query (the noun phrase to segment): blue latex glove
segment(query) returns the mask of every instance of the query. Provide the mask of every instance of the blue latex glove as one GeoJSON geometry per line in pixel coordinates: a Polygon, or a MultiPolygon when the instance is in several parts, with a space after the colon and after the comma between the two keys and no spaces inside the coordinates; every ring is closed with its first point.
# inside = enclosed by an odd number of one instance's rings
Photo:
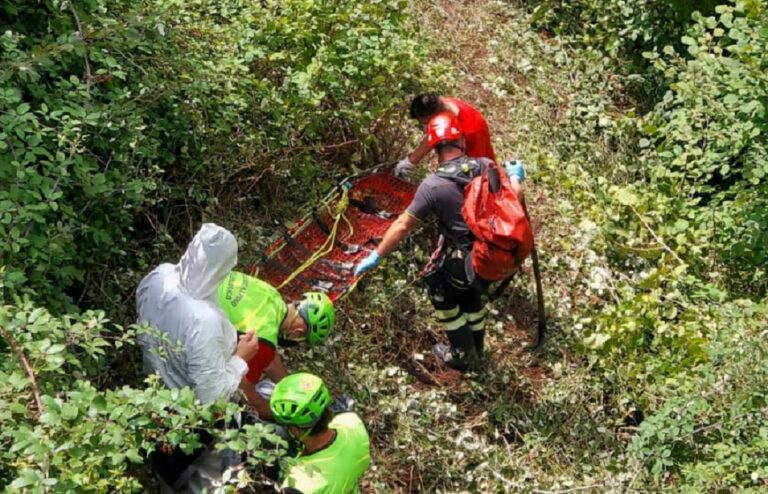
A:
{"type": "Polygon", "coordinates": [[[364,259],[357,265],[354,272],[354,276],[356,277],[365,272],[374,268],[379,265],[381,258],[374,249],[365,259],[364,259]]]}
{"type": "Polygon", "coordinates": [[[509,178],[515,177],[518,178],[521,183],[525,181],[526,175],[523,161],[517,160],[509,160],[504,163],[504,167],[509,178]]]}

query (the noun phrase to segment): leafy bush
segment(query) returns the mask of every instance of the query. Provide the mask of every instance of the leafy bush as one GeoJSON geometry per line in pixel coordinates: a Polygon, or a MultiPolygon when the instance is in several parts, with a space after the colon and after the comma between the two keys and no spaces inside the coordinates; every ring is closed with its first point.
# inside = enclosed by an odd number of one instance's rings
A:
{"type": "MultiPolygon", "coordinates": [[[[401,1],[362,3],[349,1],[225,2],[180,2],[46,1],[29,8],[14,0],[1,0],[0,10],[8,13],[1,22],[0,125],[0,237],[6,240],[0,247],[7,293],[25,293],[53,308],[70,309],[70,296],[79,299],[100,288],[98,267],[120,266],[130,275],[123,284],[135,283],[132,267],[146,268],[147,254],[128,255],[152,250],[153,232],[189,235],[204,209],[228,198],[213,195],[226,188],[231,192],[234,179],[246,179],[250,188],[266,173],[280,166],[282,177],[303,201],[321,167],[313,166],[324,153],[342,161],[358,161],[376,151],[370,136],[375,128],[387,128],[393,111],[418,75],[419,54],[414,42],[403,36],[407,20],[401,1]]],[[[103,293],[85,300],[103,300],[103,293]]]]}
{"type": "Polygon", "coordinates": [[[690,264],[695,265],[701,273],[717,271],[718,264],[729,268],[724,281],[736,289],[757,295],[766,292],[765,267],[768,257],[768,185],[767,118],[765,105],[768,100],[767,52],[768,47],[768,14],[759,4],[739,1],[733,6],[719,6],[717,16],[709,17],[696,16],[696,21],[683,41],[687,46],[689,61],[681,56],[665,57],[653,52],[647,55],[672,83],[661,104],[641,124],[647,138],[640,143],[644,149],[639,164],[649,176],[651,189],[659,192],[648,206],[668,217],[659,233],[671,239],[690,264]]]}
{"type": "MultiPolygon", "coordinates": [[[[96,386],[111,355],[124,350],[134,338],[135,329],[125,330],[109,325],[103,313],[89,312],[79,316],[54,317],[47,310],[25,303],[18,306],[0,306],[0,333],[3,355],[0,365],[0,441],[4,446],[0,452],[0,484],[8,485],[6,492],[138,492],[142,489],[130,465],[141,465],[157,442],[168,442],[189,451],[200,445],[197,435],[191,432],[194,427],[211,428],[217,417],[232,418],[239,408],[233,404],[199,405],[192,389],[166,390],[155,375],[147,389],[133,389],[127,386],[102,392],[96,386]]],[[[241,431],[212,429],[221,439],[221,444],[237,450],[254,453],[253,462],[272,460],[278,451],[259,451],[261,439],[277,440],[269,426],[251,426],[241,431]]]]}
{"type": "Polygon", "coordinates": [[[630,448],[648,467],[657,480],[665,479],[671,490],[686,492],[712,492],[717,491],[762,492],[768,482],[768,474],[760,454],[768,440],[768,421],[765,416],[766,397],[765,392],[768,376],[765,357],[767,349],[763,341],[767,313],[765,307],[744,301],[722,307],[719,311],[729,319],[707,350],[705,363],[694,366],[689,377],[678,376],[675,380],[664,384],[667,398],[662,406],[640,426],[638,434],[630,448]]]}
{"type": "Polygon", "coordinates": [[[87,4],[90,15],[81,18],[73,4],[55,2],[37,3],[28,11],[12,2],[1,2],[2,9],[12,14],[1,22],[0,81],[0,184],[0,235],[4,240],[0,252],[5,269],[4,281],[7,291],[33,294],[51,307],[66,308],[66,290],[76,282],[84,282],[86,266],[105,263],[123,254],[124,238],[138,209],[152,200],[161,166],[170,163],[170,156],[160,151],[164,132],[153,125],[156,113],[145,101],[150,98],[138,76],[145,69],[130,65],[137,62],[124,53],[153,53],[157,35],[133,15],[116,24],[115,18],[125,13],[119,8],[109,12],[116,17],[101,16],[99,3],[87,4]],[[76,26],[85,22],[82,33],[76,26]]]}
{"type": "Polygon", "coordinates": [[[715,0],[696,1],[692,0],[578,0],[572,1],[546,0],[538,3],[531,19],[535,24],[554,30],[557,34],[572,35],[578,43],[593,49],[606,52],[617,59],[633,59],[641,54],[643,50],[678,42],[688,26],[693,11],[710,12],[719,2],[715,0]]]}
{"type": "MultiPolygon", "coordinates": [[[[403,0],[369,2],[288,0],[283,2],[140,0],[48,0],[37,2],[0,0],[0,239],[0,290],[5,304],[0,310],[0,445],[0,484],[12,492],[124,492],[141,490],[135,471],[158,440],[193,448],[198,438],[185,432],[196,426],[209,429],[216,414],[233,415],[236,406],[197,406],[190,390],[165,391],[155,379],[145,391],[121,385],[138,383],[135,366],[115,359],[133,360],[137,352],[125,352],[135,333],[109,324],[101,311],[77,315],[78,308],[110,306],[112,319],[126,321],[135,317],[130,308],[136,281],[160,258],[174,257],[174,237],[185,243],[202,219],[224,207],[236,211],[243,198],[271,206],[293,200],[303,203],[322,192],[316,178],[356,163],[390,157],[387,136],[397,108],[421,74],[422,51],[406,36],[410,23],[403,0]],[[277,177],[265,186],[260,180],[271,173],[277,177]],[[381,129],[385,138],[371,139],[381,129]]],[[[221,432],[222,445],[250,453],[257,462],[280,452],[259,452],[257,445],[269,432],[255,426],[221,432]]]]}
{"type": "MultiPolygon", "coordinates": [[[[556,245],[575,259],[558,263],[575,268],[586,295],[578,296],[569,311],[575,322],[567,331],[601,391],[585,386],[576,394],[584,399],[600,395],[600,411],[605,410],[619,437],[634,434],[625,466],[628,492],[644,484],[649,492],[760,492],[765,490],[765,471],[757,453],[764,445],[764,355],[766,274],[765,269],[765,190],[766,12],[761,2],[735,1],[705,11],[716,15],[693,14],[676,25],[647,20],[668,14],[663,2],[576,2],[546,2],[534,19],[564,35],[555,42],[542,35],[547,43],[575,51],[555,58],[574,76],[564,85],[569,92],[552,147],[542,160],[549,180],[568,192],[557,210],[578,226],[576,234],[556,245]],[[659,94],[658,100],[635,100],[637,94],[659,94]],[[625,91],[630,84],[642,85],[640,92],[625,91]],[[640,60],[638,49],[648,50],[640,60]]],[[[598,455],[593,449],[603,438],[590,436],[590,455],[598,455]]]]}

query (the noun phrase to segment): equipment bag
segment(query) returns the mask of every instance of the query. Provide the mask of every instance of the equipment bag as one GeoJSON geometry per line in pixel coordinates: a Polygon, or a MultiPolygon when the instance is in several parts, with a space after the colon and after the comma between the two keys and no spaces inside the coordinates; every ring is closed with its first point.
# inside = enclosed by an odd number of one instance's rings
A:
{"type": "Polygon", "coordinates": [[[464,199],[462,214],[474,237],[470,254],[466,259],[467,276],[470,283],[474,282],[477,277],[490,282],[501,281],[511,277],[523,261],[531,254],[534,244],[532,228],[524,207],[511,185],[506,173],[500,171],[497,165],[491,162],[483,168],[475,159],[466,159],[438,169],[437,175],[452,180],[464,189],[464,199]]]}
{"type": "Polygon", "coordinates": [[[492,163],[478,176],[471,180],[465,188],[465,198],[462,213],[475,238],[467,267],[470,281],[476,276],[488,281],[500,281],[512,276],[523,260],[529,256],[533,248],[533,232],[523,206],[511,185],[506,173],[500,172],[496,164],[492,163]]]}

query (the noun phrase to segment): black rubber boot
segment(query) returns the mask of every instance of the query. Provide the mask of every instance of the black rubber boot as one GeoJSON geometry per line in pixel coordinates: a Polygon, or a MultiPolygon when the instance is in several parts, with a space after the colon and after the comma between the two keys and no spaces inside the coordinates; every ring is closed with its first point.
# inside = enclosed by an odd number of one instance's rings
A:
{"type": "Polygon", "coordinates": [[[446,331],[450,343],[450,347],[440,344],[433,346],[433,353],[440,359],[444,361],[446,365],[456,370],[463,372],[476,369],[478,367],[479,361],[475,348],[472,332],[467,326],[453,331],[446,331]]]}
{"type": "Polygon", "coordinates": [[[475,350],[479,359],[483,359],[484,355],[484,344],[485,330],[473,330],[472,333],[474,344],[475,350]]]}

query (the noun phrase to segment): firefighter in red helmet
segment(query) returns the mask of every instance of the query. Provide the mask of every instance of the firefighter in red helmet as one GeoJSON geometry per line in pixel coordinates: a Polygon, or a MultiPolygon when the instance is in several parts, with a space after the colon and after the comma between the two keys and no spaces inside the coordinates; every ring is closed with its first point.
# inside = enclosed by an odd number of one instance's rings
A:
{"type": "Polygon", "coordinates": [[[493,162],[487,158],[471,158],[465,155],[466,138],[458,118],[452,112],[441,112],[427,121],[425,144],[437,153],[440,166],[436,173],[431,173],[421,182],[411,203],[386,232],[381,242],[374,251],[357,265],[355,272],[356,276],[377,266],[382,258],[387,255],[422,221],[432,217],[437,218],[440,234],[439,246],[423,274],[426,288],[437,317],[447,334],[451,346],[439,344],[432,349],[435,355],[450,367],[462,371],[477,369],[484,346],[484,326],[486,311],[482,296],[482,288],[468,280],[465,268],[465,255],[472,247],[473,235],[462,214],[464,199],[463,188],[444,174],[464,169],[469,174],[479,174],[493,162]]]}
{"type": "MultiPolygon", "coordinates": [[[[465,154],[469,157],[486,158],[496,162],[495,154],[491,143],[489,128],[485,119],[478,109],[462,100],[433,94],[423,94],[415,97],[412,101],[410,108],[410,117],[425,125],[435,116],[442,113],[450,113],[456,118],[464,135],[465,154]]],[[[420,145],[397,164],[394,171],[396,176],[407,174],[414,170],[416,165],[429,153],[432,148],[429,144],[428,137],[425,136],[420,145]]]]}

